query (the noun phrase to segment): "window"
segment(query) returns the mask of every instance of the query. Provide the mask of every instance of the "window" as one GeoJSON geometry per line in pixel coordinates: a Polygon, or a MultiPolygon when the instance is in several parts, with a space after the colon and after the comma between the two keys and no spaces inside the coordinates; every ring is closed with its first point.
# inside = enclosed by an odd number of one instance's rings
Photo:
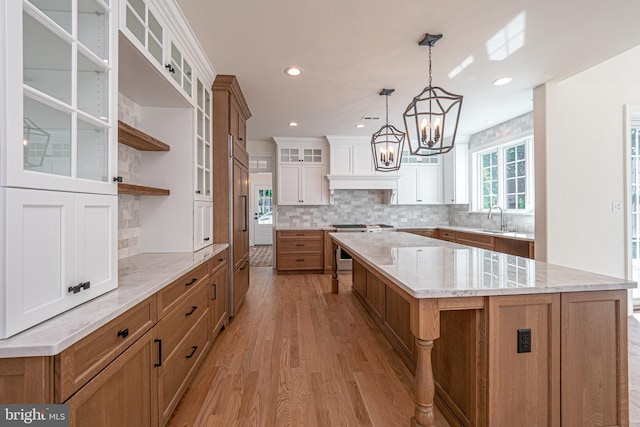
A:
{"type": "Polygon", "coordinates": [[[473,209],[479,211],[488,210],[493,206],[499,206],[506,210],[528,212],[533,211],[533,156],[532,152],[533,138],[529,137],[517,141],[493,147],[487,150],[475,152],[476,177],[474,186],[475,192],[473,196],[474,204],[473,209]]]}

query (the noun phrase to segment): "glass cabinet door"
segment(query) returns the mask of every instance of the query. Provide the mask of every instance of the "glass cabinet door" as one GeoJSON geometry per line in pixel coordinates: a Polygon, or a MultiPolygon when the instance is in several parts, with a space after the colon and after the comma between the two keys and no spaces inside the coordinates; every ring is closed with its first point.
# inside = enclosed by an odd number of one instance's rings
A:
{"type": "Polygon", "coordinates": [[[171,46],[170,55],[171,61],[169,70],[174,81],[185,91],[190,99],[192,96],[192,68],[184,56],[175,44],[171,42],[171,46]]]}
{"type": "MultiPolygon", "coordinates": [[[[74,191],[83,191],[113,194],[116,190],[110,182],[111,156],[115,155],[112,149],[112,121],[111,86],[112,72],[111,66],[113,18],[109,0],[24,0],[22,15],[22,140],[9,143],[22,147],[22,168],[14,174],[9,167],[11,185],[74,191]],[[51,180],[51,176],[66,177],[72,180],[61,181],[51,180]]],[[[10,148],[11,153],[15,153],[16,148],[10,148]]]]}
{"type": "Polygon", "coordinates": [[[198,199],[210,200],[212,196],[211,190],[212,178],[212,166],[211,129],[211,91],[202,83],[200,79],[196,79],[196,102],[197,106],[196,110],[197,114],[196,125],[196,163],[195,192],[198,199]]]}
{"type": "Polygon", "coordinates": [[[154,14],[148,7],[144,0],[127,0],[124,18],[126,28],[142,45],[151,55],[158,65],[164,67],[163,59],[164,41],[164,31],[162,26],[154,14]]]}

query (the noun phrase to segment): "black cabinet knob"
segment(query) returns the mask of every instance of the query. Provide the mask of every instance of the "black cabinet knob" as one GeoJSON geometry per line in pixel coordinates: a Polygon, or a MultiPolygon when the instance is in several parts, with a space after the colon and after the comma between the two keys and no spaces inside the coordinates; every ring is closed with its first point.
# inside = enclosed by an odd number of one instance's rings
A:
{"type": "Polygon", "coordinates": [[[129,331],[127,327],[126,329],[121,330],[117,332],[117,336],[120,337],[125,338],[129,335],[129,331]]]}

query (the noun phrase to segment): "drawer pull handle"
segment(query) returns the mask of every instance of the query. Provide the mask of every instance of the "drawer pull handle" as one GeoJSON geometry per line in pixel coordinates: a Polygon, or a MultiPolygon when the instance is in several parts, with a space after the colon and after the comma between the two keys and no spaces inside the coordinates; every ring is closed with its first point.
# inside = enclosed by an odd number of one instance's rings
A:
{"type": "Polygon", "coordinates": [[[154,342],[158,344],[158,362],[154,364],[154,367],[158,367],[162,366],[162,340],[160,339],[155,339],[154,342]]]}
{"type": "Polygon", "coordinates": [[[296,244],[297,247],[303,247],[306,245],[302,244],[296,244]]]}
{"type": "Polygon", "coordinates": [[[125,338],[129,335],[129,331],[127,327],[126,329],[121,330],[117,332],[117,336],[120,337],[125,338]]]}
{"type": "Polygon", "coordinates": [[[188,283],[185,284],[185,286],[189,286],[195,283],[195,281],[196,283],[198,279],[196,278],[192,278],[192,280],[188,283]]]}
{"type": "Polygon", "coordinates": [[[204,238],[204,241],[209,241],[210,239],[211,238],[208,237],[204,238]]]}
{"type": "Polygon", "coordinates": [[[191,353],[185,357],[188,359],[192,358],[196,352],[198,347],[197,346],[193,346],[192,349],[191,353]]]}
{"type": "Polygon", "coordinates": [[[301,262],[306,260],[303,258],[301,259],[296,259],[296,261],[301,262]]]}
{"type": "Polygon", "coordinates": [[[213,286],[213,290],[214,294],[212,300],[216,300],[217,298],[217,284],[214,283],[212,286],[213,286]]]}
{"type": "Polygon", "coordinates": [[[224,260],[224,258],[220,258],[219,257],[218,262],[223,262],[224,260]]]}
{"type": "Polygon", "coordinates": [[[195,312],[198,307],[196,306],[192,306],[192,308],[189,312],[185,313],[186,316],[190,316],[191,315],[195,312]]]}
{"type": "Polygon", "coordinates": [[[297,233],[296,236],[305,236],[305,233],[297,233]]]}

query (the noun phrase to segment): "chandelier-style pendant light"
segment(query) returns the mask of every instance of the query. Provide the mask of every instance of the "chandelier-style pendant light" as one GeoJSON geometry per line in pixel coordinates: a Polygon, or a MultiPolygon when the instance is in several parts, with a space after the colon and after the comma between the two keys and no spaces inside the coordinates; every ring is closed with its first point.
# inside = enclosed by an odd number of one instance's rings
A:
{"type": "Polygon", "coordinates": [[[432,47],[443,36],[427,34],[418,44],[429,48],[429,76],[428,85],[419,95],[415,96],[403,115],[411,154],[422,156],[430,156],[449,152],[454,146],[463,96],[446,91],[441,87],[432,87],[432,47]]]}
{"type": "Polygon", "coordinates": [[[405,134],[393,126],[388,124],[388,98],[396,89],[382,89],[380,95],[385,96],[386,102],[386,114],[385,125],[372,135],[371,143],[374,162],[376,171],[381,171],[386,172],[399,170],[401,164],[402,154],[404,147],[405,134]]]}

